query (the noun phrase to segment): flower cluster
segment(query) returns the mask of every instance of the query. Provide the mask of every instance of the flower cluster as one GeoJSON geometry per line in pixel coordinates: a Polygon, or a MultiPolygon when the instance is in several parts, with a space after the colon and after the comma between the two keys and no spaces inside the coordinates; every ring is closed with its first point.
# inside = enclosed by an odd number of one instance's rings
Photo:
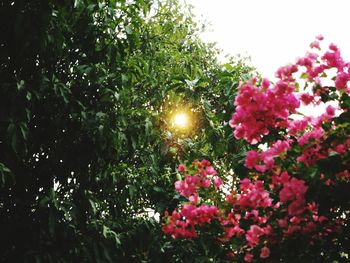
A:
{"type": "Polygon", "coordinates": [[[185,173],[184,179],[175,182],[175,188],[178,193],[183,196],[188,197],[195,204],[197,203],[197,199],[198,195],[197,191],[201,188],[209,188],[213,184],[215,188],[219,187],[222,183],[221,179],[215,174],[217,174],[216,170],[212,167],[210,162],[206,160],[202,160],[201,162],[195,161],[193,165],[198,169],[193,175],[186,173],[186,169],[185,165],[181,164],[178,169],[179,172],[185,173]]]}
{"type": "MultiPolygon", "coordinates": [[[[236,110],[229,123],[231,127],[235,129],[234,134],[237,139],[244,139],[250,143],[255,144],[259,142],[272,131],[289,126],[290,118],[291,113],[295,113],[301,102],[305,105],[312,103],[320,103],[329,92],[341,91],[346,93],[350,93],[349,83],[350,79],[350,64],[345,62],[341,57],[339,49],[333,44],[331,44],[328,51],[321,55],[309,51],[304,57],[298,59],[296,63],[282,67],[275,73],[278,80],[276,84],[272,85],[267,79],[263,79],[259,84],[256,77],[240,86],[238,95],[235,100],[236,110]],[[294,76],[298,72],[307,79],[307,84],[312,84],[314,93],[301,92],[297,95],[296,90],[299,85],[294,76]],[[322,84],[323,77],[331,69],[338,70],[334,82],[335,89],[322,84]]],[[[317,49],[320,47],[320,41],[324,39],[320,35],[313,43],[311,47],[317,49]]],[[[325,119],[333,117],[334,113],[334,109],[330,106],[328,112],[322,116],[325,119]]]]}
{"type": "Polygon", "coordinates": [[[260,172],[264,172],[268,170],[270,170],[276,167],[275,161],[273,160],[277,157],[281,157],[280,158],[284,156],[290,147],[290,142],[287,140],[283,141],[279,140],[272,145],[272,147],[265,151],[259,152],[252,150],[247,153],[247,156],[245,162],[245,166],[250,169],[254,168],[255,169],[260,172]]]}
{"type": "MultiPolygon", "coordinates": [[[[236,110],[229,124],[235,129],[234,134],[237,139],[243,139],[250,143],[252,149],[247,152],[244,165],[250,177],[235,180],[232,184],[224,183],[208,160],[196,161],[190,166],[179,165],[178,171],[183,175],[182,179],[174,183],[176,191],[187,200],[169,215],[167,211],[164,217],[163,232],[175,238],[196,238],[203,226],[220,225],[212,230],[219,242],[230,248],[227,252],[227,258],[234,259],[239,262],[260,262],[273,256],[279,262],[283,261],[283,256],[275,252],[291,240],[301,239],[308,245],[304,248],[318,247],[325,254],[347,237],[350,218],[347,206],[350,202],[348,195],[350,188],[350,87],[350,65],[341,58],[339,49],[332,43],[324,54],[309,52],[295,63],[279,68],[275,75],[279,80],[274,85],[265,79],[259,81],[255,78],[241,85],[235,101],[236,110]],[[292,118],[291,114],[296,113],[300,105],[317,105],[323,102],[337,102],[337,106],[326,105],[322,114],[317,117],[307,116],[297,119],[292,118]],[[305,89],[296,93],[299,84],[296,76],[297,72],[305,83],[305,89]],[[258,142],[267,142],[263,147],[255,147],[258,142]],[[333,79],[327,75],[335,71],[333,79]]],[[[313,50],[320,51],[323,37],[319,36],[310,45],[313,50]]],[[[320,260],[330,261],[329,255],[320,260]]],[[[336,250],[335,255],[342,254],[336,250]]],[[[309,251],[320,251],[314,248],[309,251]]]]}
{"type": "Polygon", "coordinates": [[[195,230],[195,226],[199,226],[211,222],[211,220],[217,216],[219,212],[218,208],[214,205],[209,205],[204,203],[200,203],[199,194],[200,191],[205,191],[211,187],[215,189],[219,188],[221,186],[222,182],[221,178],[217,176],[217,173],[208,160],[202,160],[201,162],[197,161],[193,162],[191,168],[193,169],[187,171],[186,166],[182,164],[179,164],[178,171],[184,174],[184,178],[175,182],[175,190],[181,195],[188,198],[188,203],[186,203],[177,211],[173,211],[170,216],[167,212],[166,216],[167,224],[164,224],[163,229],[164,233],[171,235],[175,238],[179,237],[186,238],[192,238],[198,236],[195,230]]]}
{"type": "Polygon", "coordinates": [[[171,215],[166,214],[167,219],[167,223],[163,227],[163,233],[170,235],[175,238],[181,237],[184,238],[193,238],[197,236],[197,234],[195,230],[195,226],[200,226],[205,223],[210,223],[213,218],[215,218],[218,213],[218,209],[216,206],[212,206],[204,204],[197,206],[190,204],[184,204],[180,211],[181,212],[173,211],[171,215]]]}
{"type": "Polygon", "coordinates": [[[268,80],[264,79],[259,87],[257,84],[257,80],[254,78],[249,82],[242,85],[239,89],[239,93],[235,100],[236,111],[233,115],[229,123],[231,127],[235,128],[234,136],[238,139],[243,138],[252,144],[255,144],[261,141],[261,137],[268,135],[271,130],[287,126],[288,116],[292,113],[299,107],[300,103],[296,96],[292,93],[295,91],[295,87],[288,82],[281,80],[276,85],[272,86],[268,80]]]}

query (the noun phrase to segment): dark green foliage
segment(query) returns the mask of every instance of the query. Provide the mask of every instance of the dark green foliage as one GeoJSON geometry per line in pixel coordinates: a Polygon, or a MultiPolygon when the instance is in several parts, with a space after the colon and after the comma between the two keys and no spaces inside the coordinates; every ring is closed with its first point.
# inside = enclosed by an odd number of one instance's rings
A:
{"type": "Polygon", "coordinates": [[[218,254],[198,241],[174,241],[162,235],[160,223],[148,216],[146,208],[150,208],[161,214],[166,210],[175,207],[178,201],[173,189],[175,167],[180,160],[206,157],[217,161],[221,168],[229,167],[235,160],[233,154],[242,150],[234,143],[226,143],[232,132],[224,121],[228,121],[232,112],[232,103],[241,74],[251,72],[242,60],[222,66],[214,59],[217,51],[199,40],[197,27],[186,10],[175,2],[154,3],[147,0],[134,2],[79,0],[74,1],[2,0],[0,4],[0,86],[0,231],[1,235],[0,262],[184,262],[188,255],[203,253],[203,257],[218,254]],[[180,134],[169,130],[168,111],[182,105],[192,108],[196,118],[196,127],[192,134],[180,134]]]}

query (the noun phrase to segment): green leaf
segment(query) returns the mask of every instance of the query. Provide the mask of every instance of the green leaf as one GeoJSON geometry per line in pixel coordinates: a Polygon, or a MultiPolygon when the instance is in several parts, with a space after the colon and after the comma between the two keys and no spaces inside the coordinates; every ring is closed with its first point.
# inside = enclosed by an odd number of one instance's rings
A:
{"type": "Polygon", "coordinates": [[[135,195],[137,191],[136,187],[133,185],[129,185],[128,188],[130,199],[133,200],[135,199],[135,195]]]}
{"type": "Polygon", "coordinates": [[[30,101],[32,97],[31,92],[27,91],[26,96],[27,100],[30,101]]]}
{"type": "Polygon", "coordinates": [[[152,126],[152,122],[148,119],[150,118],[146,118],[145,123],[145,130],[146,136],[149,136],[151,134],[153,125],[152,126]]]}
{"type": "Polygon", "coordinates": [[[96,214],[97,210],[96,206],[94,201],[90,199],[88,199],[91,207],[92,209],[93,214],[96,214]]]}
{"type": "Polygon", "coordinates": [[[23,80],[19,80],[21,81],[17,82],[17,90],[20,91],[25,87],[25,81],[23,80]]]}
{"type": "Polygon", "coordinates": [[[131,26],[130,25],[126,25],[128,26],[125,26],[125,30],[127,34],[131,35],[133,32],[133,30],[131,26]]]}
{"type": "Polygon", "coordinates": [[[196,85],[199,80],[200,79],[189,80],[185,79],[186,84],[190,87],[192,87],[196,85]]]}
{"type": "Polygon", "coordinates": [[[90,66],[88,65],[80,65],[77,67],[80,72],[83,73],[88,74],[94,69],[90,66]]]}
{"type": "Polygon", "coordinates": [[[103,235],[106,239],[107,237],[107,233],[109,229],[107,226],[103,225],[103,235]]]}
{"type": "Polygon", "coordinates": [[[308,74],[306,73],[302,73],[300,77],[302,79],[307,79],[308,78],[308,74]]]}

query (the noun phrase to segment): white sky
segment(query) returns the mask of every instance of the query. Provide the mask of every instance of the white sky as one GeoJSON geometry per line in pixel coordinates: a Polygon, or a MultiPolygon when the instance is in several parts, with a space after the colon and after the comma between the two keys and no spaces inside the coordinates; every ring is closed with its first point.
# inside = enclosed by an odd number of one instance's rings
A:
{"type": "Polygon", "coordinates": [[[217,46],[227,54],[246,54],[251,56],[252,63],[264,77],[273,79],[275,71],[281,66],[295,61],[296,57],[303,56],[316,35],[321,34],[325,37],[324,44],[335,43],[340,49],[346,61],[350,61],[350,0],[345,0],[186,0],[187,3],[191,4],[195,7],[194,12],[198,19],[205,19],[211,24],[210,31],[205,33],[201,36],[204,41],[217,42],[217,46]]]}

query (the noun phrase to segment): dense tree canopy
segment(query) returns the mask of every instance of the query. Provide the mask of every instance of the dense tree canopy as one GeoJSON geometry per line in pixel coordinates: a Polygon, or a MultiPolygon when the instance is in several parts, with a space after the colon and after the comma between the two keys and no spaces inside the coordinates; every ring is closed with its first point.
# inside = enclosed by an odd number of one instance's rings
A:
{"type": "Polygon", "coordinates": [[[200,240],[190,241],[178,241],[163,236],[160,223],[148,213],[153,211],[162,215],[166,209],[174,209],[181,198],[173,189],[176,163],[184,159],[207,158],[216,161],[217,168],[227,172],[232,167],[239,170],[243,169],[240,144],[234,141],[227,123],[233,110],[233,101],[240,78],[247,78],[251,70],[239,57],[222,66],[215,58],[218,51],[213,46],[202,43],[198,37],[199,27],[192,19],[190,11],[175,1],[120,1],[78,0],[74,1],[2,0],[0,4],[0,86],[0,221],[1,237],[0,258],[2,262],[202,262],[221,253],[200,240]],[[171,115],[186,110],[191,117],[192,129],[182,130],[171,126],[171,115]]]}

